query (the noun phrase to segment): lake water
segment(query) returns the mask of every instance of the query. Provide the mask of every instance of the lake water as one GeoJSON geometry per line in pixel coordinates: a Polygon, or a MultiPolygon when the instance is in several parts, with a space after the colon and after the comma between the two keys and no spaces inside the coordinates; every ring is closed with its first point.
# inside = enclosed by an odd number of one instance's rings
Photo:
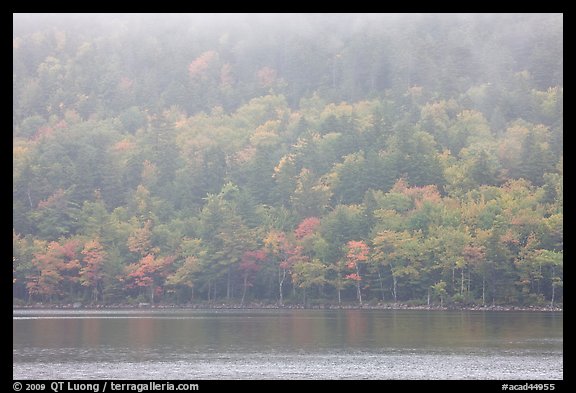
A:
{"type": "Polygon", "coordinates": [[[13,379],[177,379],[193,380],[212,379],[533,379],[563,380],[563,314],[554,312],[497,312],[398,310],[115,310],[111,311],[69,310],[13,310],[13,379]]]}

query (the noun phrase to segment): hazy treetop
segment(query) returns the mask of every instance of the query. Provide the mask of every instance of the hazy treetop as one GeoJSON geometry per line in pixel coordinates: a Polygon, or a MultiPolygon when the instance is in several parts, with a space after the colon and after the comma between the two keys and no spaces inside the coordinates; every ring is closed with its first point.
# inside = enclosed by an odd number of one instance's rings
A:
{"type": "Polygon", "coordinates": [[[531,31],[537,31],[539,27],[550,25],[561,30],[563,26],[563,14],[462,14],[452,13],[448,14],[396,13],[289,13],[195,13],[191,14],[171,13],[143,13],[137,14],[115,13],[31,13],[14,13],[13,17],[14,27],[14,35],[51,26],[62,28],[77,28],[121,26],[130,28],[165,29],[181,24],[189,24],[195,28],[221,33],[223,29],[270,31],[281,30],[304,35],[328,31],[332,33],[343,32],[355,32],[367,29],[389,29],[400,28],[410,30],[414,24],[425,22],[427,28],[433,27],[434,22],[444,22],[448,21],[465,26],[474,23],[480,23],[488,28],[492,25],[499,28],[518,20],[535,25],[531,31]]]}

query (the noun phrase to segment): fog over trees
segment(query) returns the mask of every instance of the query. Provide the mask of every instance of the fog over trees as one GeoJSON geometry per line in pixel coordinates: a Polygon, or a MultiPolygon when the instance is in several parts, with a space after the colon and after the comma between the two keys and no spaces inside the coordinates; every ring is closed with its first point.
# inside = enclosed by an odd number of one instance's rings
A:
{"type": "Polygon", "coordinates": [[[557,305],[563,299],[563,15],[557,14],[13,14],[13,295],[15,304],[81,302],[88,304],[152,303],[159,304],[375,304],[380,302],[445,305],[557,305]]]}

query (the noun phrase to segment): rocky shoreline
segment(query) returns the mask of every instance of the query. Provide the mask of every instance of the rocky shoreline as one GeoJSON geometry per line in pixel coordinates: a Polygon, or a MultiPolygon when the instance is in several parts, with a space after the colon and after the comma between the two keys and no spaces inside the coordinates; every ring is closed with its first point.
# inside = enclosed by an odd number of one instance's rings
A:
{"type": "Polygon", "coordinates": [[[77,303],[55,304],[48,304],[37,303],[26,305],[13,305],[13,310],[22,309],[79,309],[96,310],[141,309],[192,309],[197,310],[226,309],[259,310],[257,309],[316,310],[358,309],[375,310],[425,310],[429,311],[433,310],[444,311],[508,311],[563,312],[563,306],[528,306],[506,305],[492,305],[488,306],[476,305],[450,305],[441,307],[438,305],[413,305],[402,303],[388,303],[366,304],[362,305],[354,304],[326,304],[305,306],[300,304],[281,305],[275,304],[253,303],[243,305],[237,304],[215,303],[194,303],[178,305],[174,304],[160,304],[152,305],[148,303],[130,304],[85,304],[77,303]]]}

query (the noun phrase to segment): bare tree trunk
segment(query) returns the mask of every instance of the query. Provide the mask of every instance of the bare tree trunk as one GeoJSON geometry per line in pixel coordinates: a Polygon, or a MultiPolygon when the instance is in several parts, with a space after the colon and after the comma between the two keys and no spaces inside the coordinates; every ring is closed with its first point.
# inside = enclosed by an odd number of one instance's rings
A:
{"type": "Polygon", "coordinates": [[[241,306],[243,306],[244,305],[245,297],[247,289],[247,274],[245,274],[244,277],[243,294],[242,292],[241,306]]]}
{"type": "Polygon", "coordinates": [[[341,305],[341,274],[339,270],[337,273],[337,285],[338,303],[340,307],[341,305]]]}
{"type": "Polygon", "coordinates": [[[555,270],[553,265],[552,267],[552,276],[551,274],[552,280],[552,287],[551,304],[551,308],[555,307],[554,306],[555,294],[555,289],[554,280],[555,270]]]}
{"type": "Polygon", "coordinates": [[[356,282],[357,288],[357,297],[359,301],[359,303],[362,307],[362,298],[360,284],[360,279],[359,268],[357,264],[356,267],[356,268],[358,279],[356,282]]]}
{"type": "Polygon", "coordinates": [[[485,275],[483,275],[482,286],[482,304],[485,305],[485,275]]]}
{"type": "MultiPolygon", "coordinates": [[[[537,281],[537,292],[538,294],[542,293],[540,291],[540,278],[538,278],[537,281]]],[[[543,265],[539,264],[539,277],[542,277],[542,266],[543,265]]]]}
{"type": "Polygon", "coordinates": [[[391,273],[393,280],[393,285],[392,294],[393,292],[394,303],[398,302],[397,301],[397,278],[395,274],[394,273],[394,267],[392,263],[390,263],[390,267],[391,273]]]}
{"type": "Polygon", "coordinates": [[[279,270],[279,302],[280,306],[283,306],[283,283],[285,278],[286,272],[286,270],[284,269],[280,269],[282,270],[279,270]],[[282,275],[281,273],[282,271],[282,275]]]}
{"type": "Polygon", "coordinates": [[[31,209],[33,209],[33,206],[30,192],[30,188],[28,187],[27,191],[27,195],[29,203],[31,209]]]}
{"type": "Polygon", "coordinates": [[[231,268],[229,265],[227,273],[227,287],[226,298],[228,302],[230,298],[230,291],[231,273],[231,268]]]}
{"type": "Polygon", "coordinates": [[[471,282],[471,275],[470,268],[468,268],[468,274],[467,291],[467,298],[471,297],[470,296],[471,282]]]}
{"type": "Polygon", "coordinates": [[[385,290],[384,292],[383,282],[379,266],[377,269],[378,271],[379,283],[381,292],[382,300],[383,302],[385,299],[385,290]]]}

